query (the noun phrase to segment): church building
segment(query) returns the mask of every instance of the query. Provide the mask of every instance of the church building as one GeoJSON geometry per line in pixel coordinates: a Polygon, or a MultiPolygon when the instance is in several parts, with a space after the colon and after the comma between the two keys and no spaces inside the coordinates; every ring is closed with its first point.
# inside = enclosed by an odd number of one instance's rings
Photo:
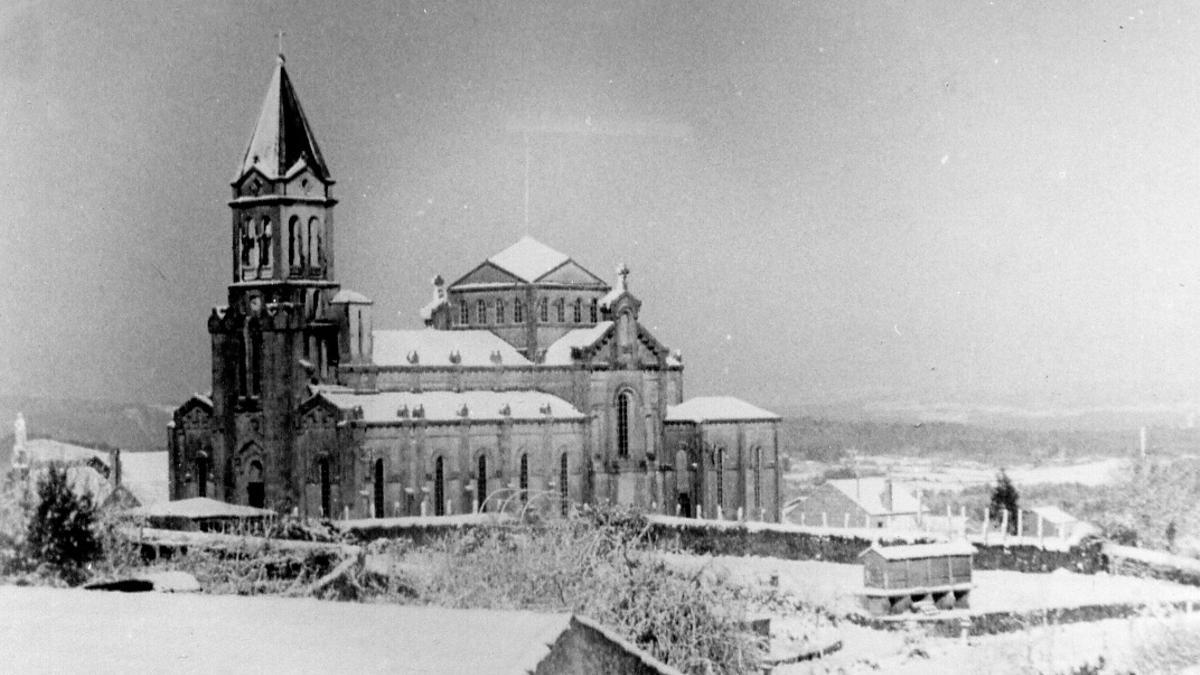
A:
{"type": "Polygon", "coordinates": [[[334,182],[280,56],[248,147],[232,183],[228,299],[207,318],[212,347],[212,393],[194,396],[176,410],[169,431],[171,499],[206,497],[310,517],[386,517],[452,514],[533,508],[547,514],[564,513],[578,503],[623,503],[660,513],[695,517],[779,521],[778,415],[724,396],[683,399],[683,363],[680,354],[659,342],[639,320],[642,304],[631,289],[629,269],[620,266],[611,284],[570,257],[528,236],[471,267],[450,283],[435,276],[431,300],[422,310],[423,328],[376,331],[370,298],[339,286],[335,274],[334,182]]]}

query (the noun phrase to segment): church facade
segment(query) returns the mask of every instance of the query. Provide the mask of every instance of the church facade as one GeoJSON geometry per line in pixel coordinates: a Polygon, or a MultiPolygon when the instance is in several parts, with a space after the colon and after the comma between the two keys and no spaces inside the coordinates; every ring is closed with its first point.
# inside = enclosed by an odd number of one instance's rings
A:
{"type": "Polygon", "coordinates": [[[536,508],[545,513],[565,513],[572,504],[614,502],[667,514],[779,521],[778,416],[728,396],[683,399],[683,358],[659,342],[640,322],[641,303],[631,291],[628,268],[620,267],[612,285],[568,256],[528,237],[465,271],[455,282],[433,279],[433,298],[422,310],[424,328],[376,331],[370,298],[339,286],[335,274],[332,178],[280,57],[244,158],[232,183],[230,275],[227,303],[213,309],[207,322],[212,346],[212,393],[193,396],[175,411],[169,431],[171,499],[202,496],[312,517],[388,517],[536,508]]]}

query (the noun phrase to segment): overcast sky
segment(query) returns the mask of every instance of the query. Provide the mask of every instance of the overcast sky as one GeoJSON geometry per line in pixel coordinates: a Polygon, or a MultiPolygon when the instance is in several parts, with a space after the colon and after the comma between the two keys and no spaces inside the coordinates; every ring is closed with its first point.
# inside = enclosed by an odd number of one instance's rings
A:
{"type": "Polygon", "coordinates": [[[624,261],[646,325],[686,358],[685,395],[728,393],[770,406],[861,397],[1018,402],[1029,405],[1175,402],[1200,398],[1200,11],[1198,3],[774,2],[555,2],[538,3],[34,2],[0,7],[0,389],[5,393],[174,401],[210,386],[207,314],[224,300],[229,271],[229,183],[247,144],[274,64],[277,30],[283,30],[289,72],[335,179],[338,274],[343,285],[374,298],[379,328],[416,327],[435,272],[453,279],[527,232],[608,279],[624,261]],[[523,222],[524,130],[529,131],[530,221],[523,222]]]}

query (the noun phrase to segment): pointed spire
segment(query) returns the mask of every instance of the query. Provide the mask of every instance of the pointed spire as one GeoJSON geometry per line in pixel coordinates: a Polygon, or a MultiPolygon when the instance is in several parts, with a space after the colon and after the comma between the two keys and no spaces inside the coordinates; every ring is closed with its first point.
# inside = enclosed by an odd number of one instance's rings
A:
{"type": "Polygon", "coordinates": [[[277,179],[286,176],[302,162],[323,180],[329,180],[329,173],[285,68],[283,56],[281,52],[255,128],[235,181],[241,179],[251,168],[256,168],[269,179],[277,179]]]}

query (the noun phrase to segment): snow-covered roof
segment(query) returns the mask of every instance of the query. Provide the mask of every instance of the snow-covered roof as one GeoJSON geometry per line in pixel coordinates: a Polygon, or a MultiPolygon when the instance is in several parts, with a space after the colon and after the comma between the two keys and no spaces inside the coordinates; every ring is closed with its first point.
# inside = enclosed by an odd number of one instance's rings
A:
{"type": "Polygon", "coordinates": [[[908,484],[891,481],[892,509],[885,506],[885,494],[888,489],[888,479],[881,477],[864,477],[856,479],[838,479],[826,481],[826,485],[840,492],[853,501],[867,513],[873,516],[878,515],[917,513],[920,508],[920,502],[908,484]]]}
{"type": "Polygon", "coordinates": [[[321,179],[328,179],[329,173],[286,71],[281,57],[274,72],[253,134],[235,180],[239,180],[254,168],[271,180],[287,177],[306,167],[311,168],[321,179]]]}
{"type": "Polygon", "coordinates": [[[706,422],[779,420],[780,416],[733,397],[715,396],[711,397],[696,397],[674,406],[669,406],[665,422],[683,421],[702,423],[706,422]]]}
{"type": "Polygon", "coordinates": [[[530,361],[509,344],[488,330],[440,330],[428,328],[411,330],[385,330],[373,332],[373,362],[379,366],[406,366],[410,367],[459,365],[471,367],[504,365],[508,366],[531,365],[530,361]],[[452,359],[452,355],[459,360],[457,365],[452,359]],[[494,362],[498,355],[500,363],[494,362]]]}
{"type": "Polygon", "coordinates": [[[97,460],[105,466],[109,465],[109,452],[102,451],[49,439],[28,439],[25,446],[28,454],[28,461],[32,464],[46,464],[54,462],[69,464],[85,463],[91,460],[97,460]]]}
{"type": "Polygon", "coordinates": [[[571,350],[575,348],[582,348],[589,347],[602,337],[607,330],[612,326],[613,322],[609,321],[602,321],[591,327],[574,329],[569,331],[553,343],[547,348],[543,362],[547,365],[568,365],[572,363],[571,350]]]}
{"type": "Polygon", "coordinates": [[[1027,509],[1035,514],[1040,515],[1044,520],[1052,523],[1061,524],[1079,522],[1079,519],[1067,513],[1057,506],[1050,505],[1032,507],[1027,509]]]}
{"type": "Polygon", "coordinates": [[[569,256],[553,249],[527,235],[517,242],[488,259],[491,263],[528,282],[532,282],[568,261],[569,256]]]}
{"type": "Polygon", "coordinates": [[[341,289],[330,301],[331,304],[372,304],[374,302],[364,295],[353,290],[341,289]]]}
{"type": "Polygon", "coordinates": [[[386,392],[370,394],[322,393],[324,397],[340,408],[347,410],[362,407],[364,421],[370,422],[393,422],[404,417],[400,411],[405,411],[409,417],[416,417],[415,412],[419,407],[423,412],[423,418],[430,421],[456,421],[466,418],[478,421],[496,421],[505,419],[524,420],[542,420],[548,417],[558,420],[583,420],[587,417],[568,402],[556,396],[536,391],[520,390],[512,391],[420,392],[386,392]]]}
{"type": "Polygon", "coordinates": [[[205,497],[199,497],[182,500],[161,502],[157,504],[140,506],[126,511],[128,515],[143,517],[172,517],[193,519],[212,518],[256,518],[275,515],[273,511],[243,505],[231,504],[205,497]]]}
{"type": "Polygon", "coordinates": [[[881,546],[874,544],[868,549],[860,554],[860,557],[872,551],[877,553],[887,560],[919,559],[952,556],[971,555],[975,553],[975,547],[966,541],[957,541],[953,542],[924,544],[914,544],[894,546],[881,546]]]}

